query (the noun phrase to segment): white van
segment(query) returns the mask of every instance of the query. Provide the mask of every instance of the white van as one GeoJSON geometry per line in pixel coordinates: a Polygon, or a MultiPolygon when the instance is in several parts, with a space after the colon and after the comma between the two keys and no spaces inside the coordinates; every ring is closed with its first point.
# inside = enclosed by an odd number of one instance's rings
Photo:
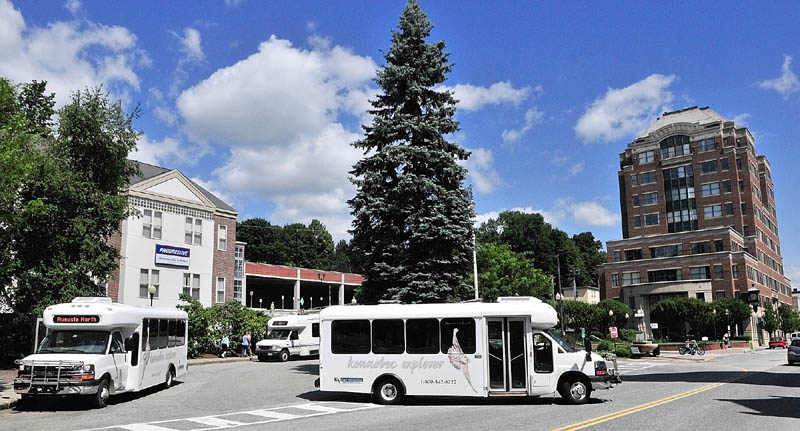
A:
{"type": "Polygon", "coordinates": [[[587,338],[583,351],[574,349],[548,329],[556,325],[558,316],[552,307],[533,297],[498,298],[498,303],[464,303],[401,305],[388,304],[364,306],[332,306],[321,311],[320,377],[315,383],[322,391],[372,393],[376,401],[383,404],[398,404],[404,395],[489,397],[494,396],[540,396],[557,392],[567,401],[574,404],[585,404],[593,390],[610,388],[620,381],[616,366],[608,367],[603,358],[592,352],[587,338]]]}
{"type": "Polygon", "coordinates": [[[319,347],[320,343],[319,332],[320,327],[318,314],[310,315],[289,315],[271,318],[268,324],[268,331],[265,339],[260,340],[256,345],[256,351],[259,361],[265,361],[271,358],[277,358],[283,362],[288,361],[293,356],[310,356],[319,354],[319,347]]]}
{"type": "Polygon", "coordinates": [[[47,333],[34,354],[17,361],[19,367],[18,376],[14,381],[14,390],[22,396],[23,403],[33,398],[58,395],[89,395],[94,407],[104,407],[111,395],[126,392],[134,392],[160,384],[170,387],[176,377],[183,375],[187,369],[187,351],[186,342],[188,334],[187,313],[178,309],[141,307],[113,303],[109,297],[78,297],[71,302],[47,307],[42,316],[47,333]]]}

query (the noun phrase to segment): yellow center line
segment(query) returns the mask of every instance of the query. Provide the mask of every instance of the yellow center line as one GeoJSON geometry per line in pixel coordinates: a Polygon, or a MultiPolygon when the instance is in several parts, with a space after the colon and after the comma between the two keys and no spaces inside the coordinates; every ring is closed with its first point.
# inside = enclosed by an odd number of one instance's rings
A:
{"type": "Polygon", "coordinates": [[[597,424],[634,413],[671,402],[683,398],[703,392],[720,386],[726,383],[741,379],[751,374],[751,372],[747,372],[741,375],[731,378],[696,389],[672,396],[662,399],[654,401],[596,418],[564,427],[553,430],[558,431],[579,430],[597,424]]]}

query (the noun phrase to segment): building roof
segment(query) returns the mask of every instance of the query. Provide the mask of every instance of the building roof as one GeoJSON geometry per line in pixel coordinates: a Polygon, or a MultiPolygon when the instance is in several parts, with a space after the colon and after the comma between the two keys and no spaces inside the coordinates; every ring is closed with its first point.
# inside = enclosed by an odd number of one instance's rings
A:
{"type": "MultiPolygon", "coordinates": [[[[140,171],[140,175],[135,175],[129,179],[128,185],[131,186],[170,171],[170,169],[165,168],[133,160],[130,161],[138,165],[140,171]]],[[[187,177],[187,180],[191,182],[197,189],[203,193],[205,197],[212,201],[217,208],[220,209],[232,212],[237,212],[235,209],[201,186],[187,177]]]]}
{"type": "Polygon", "coordinates": [[[636,138],[642,138],[647,136],[651,133],[669,124],[676,123],[694,123],[699,125],[723,121],[721,122],[729,121],[716,112],[712,109],[708,107],[699,108],[695,106],[671,112],[666,112],[636,138]]]}

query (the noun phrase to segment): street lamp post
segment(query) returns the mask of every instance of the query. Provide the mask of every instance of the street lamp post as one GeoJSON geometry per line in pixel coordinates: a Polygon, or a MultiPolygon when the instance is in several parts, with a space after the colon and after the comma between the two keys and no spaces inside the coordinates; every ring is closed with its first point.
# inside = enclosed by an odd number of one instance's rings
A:
{"type": "Polygon", "coordinates": [[[714,340],[718,339],[717,338],[716,327],[716,309],[712,309],[712,323],[714,334],[714,340]]]}
{"type": "Polygon", "coordinates": [[[285,309],[284,306],[284,295],[281,295],[281,308],[282,310],[285,309]]]}
{"type": "Polygon", "coordinates": [[[263,308],[263,303],[262,305],[263,298],[259,298],[259,308],[263,308]]]}
{"type": "MultiPolygon", "coordinates": [[[[613,320],[613,316],[614,314],[613,310],[609,310],[609,312],[608,314],[610,318],[610,325],[612,325],[614,324],[613,320]]],[[[616,355],[616,338],[613,338],[614,342],[614,352],[616,355]]]]}
{"type": "Polygon", "coordinates": [[[561,329],[561,336],[565,336],[564,314],[563,313],[563,297],[560,293],[556,293],[555,298],[556,300],[559,304],[559,318],[561,329]]]}
{"type": "Polygon", "coordinates": [[[153,300],[154,296],[157,292],[157,290],[155,286],[151,284],[151,285],[148,286],[148,291],[150,299],[150,305],[152,308],[153,304],[153,300]]]}
{"type": "Polygon", "coordinates": [[[252,309],[253,305],[253,297],[254,291],[252,290],[251,289],[249,293],[250,299],[250,306],[252,309]]]}

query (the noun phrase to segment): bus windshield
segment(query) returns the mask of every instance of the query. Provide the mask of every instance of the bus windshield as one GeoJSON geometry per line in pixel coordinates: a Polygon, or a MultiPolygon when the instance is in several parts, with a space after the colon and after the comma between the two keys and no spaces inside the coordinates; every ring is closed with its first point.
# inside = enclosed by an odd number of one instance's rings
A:
{"type": "Polygon", "coordinates": [[[56,331],[52,331],[42,340],[37,353],[65,353],[88,354],[105,354],[106,347],[108,343],[109,332],[101,331],[73,330],[60,330],[56,331]]]}
{"type": "Polygon", "coordinates": [[[561,339],[558,331],[552,330],[547,331],[548,335],[556,341],[562,349],[569,353],[577,352],[577,350],[569,345],[567,342],[561,339]]]}
{"type": "Polygon", "coordinates": [[[267,334],[266,339],[276,339],[283,340],[288,339],[289,336],[291,331],[289,330],[272,330],[267,334]]]}

